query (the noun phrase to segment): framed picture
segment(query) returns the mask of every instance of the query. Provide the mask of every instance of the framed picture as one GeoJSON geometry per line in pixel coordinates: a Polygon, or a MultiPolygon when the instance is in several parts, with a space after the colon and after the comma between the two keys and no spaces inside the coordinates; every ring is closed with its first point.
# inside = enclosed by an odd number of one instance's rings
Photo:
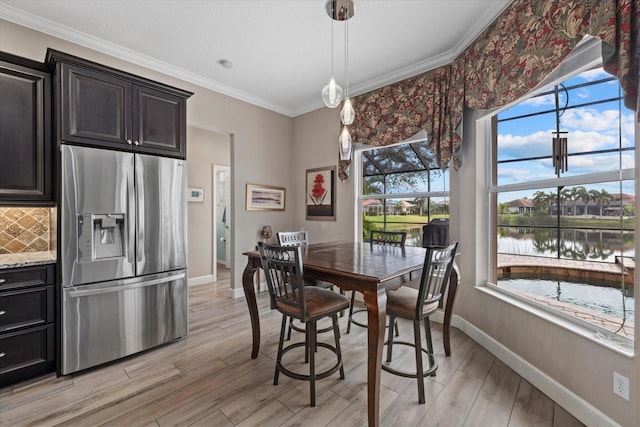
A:
{"type": "Polygon", "coordinates": [[[335,211],[336,207],[335,183],[336,171],[336,167],[325,167],[321,168],[310,169],[306,170],[306,220],[328,220],[335,221],[336,217],[335,211]]]}
{"type": "Polygon", "coordinates": [[[203,202],[204,200],[204,190],[199,188],[188,188],[188,191],[187,196],[188,202],[203,202]]]}
{"type": "Polygon", "coordinates": [[[285,204],[286,192],[285,188],[252,184],[246,184],[246,210],[251,211],[280,210],[285,210],[285,204]]]}

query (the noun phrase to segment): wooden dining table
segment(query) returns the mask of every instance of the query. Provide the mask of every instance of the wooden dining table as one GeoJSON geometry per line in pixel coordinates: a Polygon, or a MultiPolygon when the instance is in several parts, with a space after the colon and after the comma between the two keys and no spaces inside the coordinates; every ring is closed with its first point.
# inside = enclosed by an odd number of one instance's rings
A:
{"type": "MultiPolygon", "coordinates": [[[[379,426],[379,406],[381,367],[386,320],[386,295],[384,284],[389,281],[400,277],[422,268],[425,259],[426,249],[418,247],[397,247],[371,244],[366,242],[349,242],[340,241],[307,245],[303,251],[303,266],[305,279],[314,279],[333,283],[342,289],[362,292],[367,309],[368,323],[367,381],[368,389],[368,426],[379,426]]],[[[258,357],[260,345],[260,329],[258,311],[254,286],[254,274],[261,264],[259,251],[244,252],[248,259],[242,278],[244,291],[250,314],[253,340],[251,358],[258,357]]],[[[445,307],[445,353],[450,355],[449,330],[451,308],[447,300],[448,313],[445,307]]],[[[457,272],[452,272],[449,289],[450,296],[452,284],[456,287],[458,282],[457,272]]]]}

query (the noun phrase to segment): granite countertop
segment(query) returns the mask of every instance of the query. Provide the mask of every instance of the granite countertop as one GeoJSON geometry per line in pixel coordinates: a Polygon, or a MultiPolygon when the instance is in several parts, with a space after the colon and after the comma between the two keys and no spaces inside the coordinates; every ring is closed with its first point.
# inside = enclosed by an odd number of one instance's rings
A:
{"type": "Polygon", "coordinates": [[[37,265],[47,264],[56,262],[56,253],[51,251],[43,251],[39,252],[32,252],[12,254],[0,254],[0,269],[4,269],[37,265]]]}

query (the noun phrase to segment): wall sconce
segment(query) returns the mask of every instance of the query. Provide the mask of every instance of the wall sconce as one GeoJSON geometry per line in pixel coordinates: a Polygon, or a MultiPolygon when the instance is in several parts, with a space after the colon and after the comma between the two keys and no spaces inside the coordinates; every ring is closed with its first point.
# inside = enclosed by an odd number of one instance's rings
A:
{"type": "Polygon", "coordinates": [[[262,229],[261,234],[265,241],[266,243],[272,236],[272,231],[271,226],[267,225],[264,225],[262,229]]]}

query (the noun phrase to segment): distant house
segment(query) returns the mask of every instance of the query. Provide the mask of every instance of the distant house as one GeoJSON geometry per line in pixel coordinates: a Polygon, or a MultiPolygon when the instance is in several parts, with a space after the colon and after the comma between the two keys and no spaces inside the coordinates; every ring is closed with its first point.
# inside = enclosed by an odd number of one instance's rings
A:
{"type": "MultiPolygon", "coordinates": [[[[384,205],[382,200],[376,199],[366,199],[362,201],[362,208],[366,215],[383,215],[384,209],[384,205]]],[[[396,214],[396,202],[387,199],[386,204],[386,214],[396,214]]]]}
{"type": "Polygon", "coordinates": [[[506,203],[508,207],[508,213],[513,214],[529,214],[533,212],[534,205],[533,200],[524,198],[525,199],[517,199],[506,203]]]}

